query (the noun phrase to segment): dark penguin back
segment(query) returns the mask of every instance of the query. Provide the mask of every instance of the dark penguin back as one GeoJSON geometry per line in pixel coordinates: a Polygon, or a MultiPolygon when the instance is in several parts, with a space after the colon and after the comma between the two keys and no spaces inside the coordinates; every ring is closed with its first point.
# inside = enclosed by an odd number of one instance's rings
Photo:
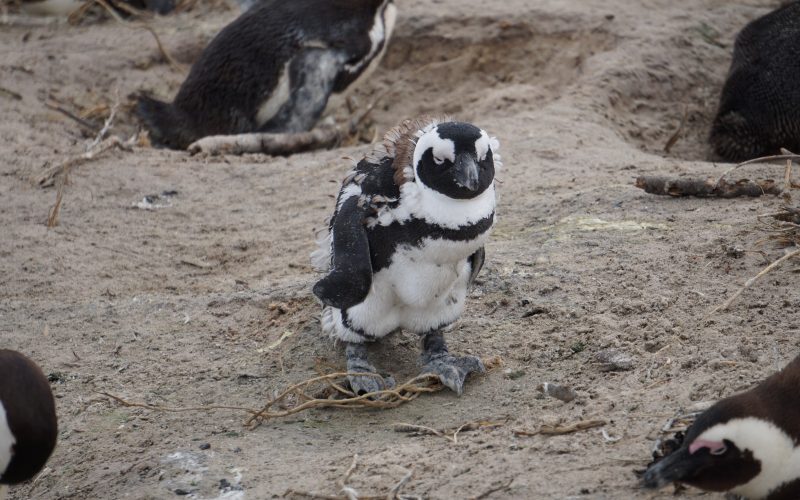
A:
{"type": "Polygon", "coordinates": [[[721,96],[718,111],[712,127],[710,141],[716,153],[728,160],[739,161],[778,153],[781,147],[796,151],[800,148],[800,78],[800,2],[793,2],[749,23],[737,36],[730,68],[721,96]]]}
{"type": "Polygon", "coordinates": [[[55,447],[57,435],[57,421],[53,396],[48,382],[41,369],[30,360],[17,352],[9,350],[0,350],[0,401],[5,409],[7,422],[16,442],[13,449],[12,460],[5,471],[0,471],[0,483],[14,484],[30,479],[41,470],[55,447]]]}

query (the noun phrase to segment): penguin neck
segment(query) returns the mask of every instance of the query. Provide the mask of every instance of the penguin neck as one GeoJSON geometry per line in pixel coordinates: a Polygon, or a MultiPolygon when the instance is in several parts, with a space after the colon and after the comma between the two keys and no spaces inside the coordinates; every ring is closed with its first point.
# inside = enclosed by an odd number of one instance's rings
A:
{"type": "Polygon", "coordinates": [[[474,198],[466,199],[457,199],[449,197],[425,185],[418,178],[413,181],[404,183],[401,187],[401,205],[407,204],[410,216],[441,227],[451,229],[456,229],[473,224],[492,215],[495,210],[495,192],[493,183],[483,192],[474,198]]]}

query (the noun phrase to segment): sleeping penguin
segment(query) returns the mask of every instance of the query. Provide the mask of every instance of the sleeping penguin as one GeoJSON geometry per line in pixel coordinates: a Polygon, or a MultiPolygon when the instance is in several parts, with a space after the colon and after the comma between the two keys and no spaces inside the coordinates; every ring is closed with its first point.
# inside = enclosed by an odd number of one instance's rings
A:
{"type": "Polygon", "coordinates": [[[800,500],[800,355],[781,371],[769,377],[753,389],[720,401],[699,416],[689,429],[680,448],[651,466],[644,474],[645,487],[656,488],[678,481],[710,491],[727,491],[751,500],[800,500]]]}
{"type": "MultiPolygon", "coordinates": [[[[406,122],[386,134],[383,145],[365,157],[344,180],[327,233],[319,242],[321,247],[311,256],[315,267],[328,274],[314,285],[313,292],[323,304],[322,327],[324,332],[345,344],[348,373],[376,373],[376,368],[367,360],[365,342],[374,341],[402,328],[421,335],[423,373],[437,374],[445,385],[461,395],[467,374],[485,371],[478,357],[450,355],[442,331],[456,321],[464,310],[467,292],[484,263],[484,246],[494,222],[495,212],[494,172],[499,161],[497,140],[472,124],[424,118],[406,122]]],[[[377,377],[352,375],[349,381],[354,392],[361,394],[383,389],[388,383],[377,377]]]]}
{"type": "Polygon", "coordinates": [[[261,132],[288,133],[309,131],[323,114],[331,94],[344,92],[359,79],[364,78],[377,66],[385,51],[395,23],[396,9],[392,0],[261,0],[226,27],[212,40],[195,63],[172,103],[161,102],[147,95],[139,96],[137,113],[148,130],[154,144],[182,150],[196,140],[206,136],[261,132]]]}
{"type": "Polygon", "coordinates": [[[57,422],[54,399],[47,379],[35,363],[18,352],[0,348],[0,498],[2,498],[5,485],[16,484],[33,478],[43,467],[55,447],[57,435],[57,422]]]}

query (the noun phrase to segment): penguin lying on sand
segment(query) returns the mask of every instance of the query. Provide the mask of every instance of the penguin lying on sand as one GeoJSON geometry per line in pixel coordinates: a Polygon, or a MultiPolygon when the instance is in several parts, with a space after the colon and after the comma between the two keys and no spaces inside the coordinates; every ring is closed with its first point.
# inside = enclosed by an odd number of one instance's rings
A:
{"type": "MultiPolygon", "coordinates": [[[[365,342],[379,339],[400,328],[419,334],[422,339],[422,372],[437,374],[446,386],[461,395],[465,378],[469,373],[485,371],[478,357],[450,355],[443,337],[443,329],[457,320],[463,311],[468,290],[484,263],[484,245],[494,221],[495,203],[494,177],[499,142],[469,123],[423,119],[406,122],[386,134],[383,145],[365,157],[344,180],[327,234],[312,257],[316,268],[330,272],[313,287],[313,293],[323,302],[322,329],[329,335],[344,342],[348,372],[375,373],[376,369],[367,360],[365,342]]],[[[350,383],[355,393],[375,392],[386,385],[377,377],[351,376],[350,383]]]]}
{"type": "Polygon", "coordinates": [[[718,111],[713,123],[709,140],[715,152],[729,161],[742,161],[758,157],[779,153],[781,147],[797,152],[800,148],[800,69],[796,59],[800,51],[800,2],[793,2],[751,22],[737,35],[730,69],[721,96],[718,111]]]}
{"type": "Polygon", "coordinates": [[[55,447],[57,435],[57,422],[54,400],[48,381],[38,366],[29,359],[16,351],[0,349],[0,498],[2,498],[4,485],[20,483],[34,477],[43,467],[55,447]]]}
{"type": "Polygon", "coordinates": [[[161,102],[146,95],[139,96],[137,112],[155,144],[180,149],[205,136],[264,132],[284,133],[309,131],[324,112],[331,94],[342,92],[377,66],[385,50],[395,23],[396,9],[392,0],[262,0],[219,32],[195,63],[172,103],[161,102]]]}
{"type": "Polygon", "coordinates": [[[800,355],[781,371],[769,377],[753,389],[718,402],[698,417],[689,429],[680,448],[653,465],[645,472],[644,486],[656,488],[678,481],[710,491],[729,491],[749,499],[788,500],[800,500],[800,355]]]}

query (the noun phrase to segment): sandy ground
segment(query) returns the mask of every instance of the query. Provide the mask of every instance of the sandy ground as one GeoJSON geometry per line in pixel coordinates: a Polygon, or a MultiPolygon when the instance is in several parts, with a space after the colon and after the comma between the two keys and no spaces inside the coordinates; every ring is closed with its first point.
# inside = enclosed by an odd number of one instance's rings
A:
{"type": "MultiPolygon", "coordinates": [[[[698,490],[649,492],[639,489],[634,471],[644,468],[661,425],[670,417],[747,388],[790,360],[798,352],[798,281],[790,265],[761,280],[728,310],[703,318],[783,250],[769,244],[756,245],[766,234],[756,216],[781,206],[779,198],[720,200],[655,198],[631,186],[639,173],[716,175],[725,167],[711,162],[705,140],[730,59],[734,35],[746,22],[775,8],[777,1],[674,0],[515,0],[489,3],[476,0],[400,0],[397,34],[380,69],[356,97],[362,105],[392,87],[372,116],[377,132],[422,112],[445,112],[476,123],[500,139],[505,166],[498,176],[498,223],[487,249],[487,262],[461,321],[449,337],[452,350],[502,358],[504,367],[470,381],[462,398],[442,391],[389,411],[314,410],[247,431],[240,412],[161,413],[121,407],[96,393],[105,390],[132,400],[181,407],[212,403],[257,407],[285,385],[313,376],[317,357],[341,364],[343,355],[319,334],[318,307],[311,297],[313,234],[331,211],[338,180],[370,146],[366,144],[284,158],[259,155],[205,158],[143,147],[110,153],[74,169],[65,192],[57,228],[44,225],[57,192],[31,180],[83,149],[92,134],[42,104],[49,99],[76,113],[113,102],[116,87],[124,104],[111,132],[126,136],[136,131],[128,96],[142,88],[170,98],[183,75],[162,61],[150,33],[108,21],[73,27],[63,24],[37,26],[18,18],[0,28],[0,88],[0,149],[0,345],[24,351],[51,374],[60,420],[59,444],[44,473],[35,481],[11,489],[11,498],[168,498],[187,493],[194,498],[278,498],[290,488],[332,495],[355,453],[361,457],[349,484],[363,495],[384,494],[412,468],[404,493],[431,498],[545,498],[689,498],[698,490]],[[457,445],[436,436],[412,437],[392,431],[393,421],[449,428],[477,419],[508,422],[501,428],[460,434],[457,445]],[[606,419],[607,442],[599,428],[562,436],[514,437],[513,429],[586,419],[606,419]],[[594,355],[606,348],[617,348],[634,360],[630,371],[603,372],[594,355]],[[535,388],[545,380],[575,387],[579,397],[569,404],[541,396],[535,388]],[[146,195],[177,190],[162,209],[144,210],[132,207],[146,195]],[[686,112],[686,132],[668,155],[662,149],[686,112]],[[288,331],[292,334],[276,348],[268,348],[288,331]],[[739,258],[727,246],[749,250],[739,258]]],[[[210,37],[236,15],[232,10],[201,8],[150,23],[182,64],[190,64],[210,37]]],[[[402,333],[374,347],[373,362],[402,380],[416,374],[418,349],[415,337],[402,333]]],[[[782,167],[754,166],[741,176],[781,178],[782,167]]],[[[90,119],[101,124],[107,110],[90,119]]]]}

